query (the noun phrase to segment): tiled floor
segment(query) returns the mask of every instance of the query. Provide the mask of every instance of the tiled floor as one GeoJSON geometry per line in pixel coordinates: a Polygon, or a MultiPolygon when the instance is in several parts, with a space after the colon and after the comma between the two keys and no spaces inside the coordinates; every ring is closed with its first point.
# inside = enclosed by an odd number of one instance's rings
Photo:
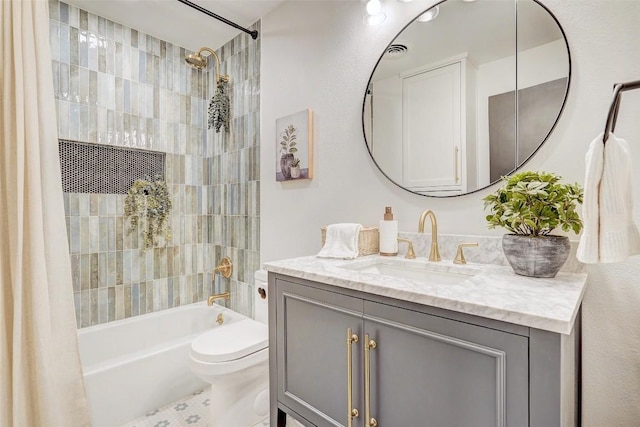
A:
{"type": "MultiPolygon", "coordinates": [[[[153,411],[149,413],[145,416],[124,425],[121,427],[207,427],[209,414],[209,390],[207,389],[195,393],[180,400],[153,411]]],[[[246,427],[269,427],[269,420],[267,419],[261,423],[251,426],[246,427]]],[[[289,420],[287,424],[296,427],[300,425],[293,420],[289,420]]],[[[231,427],[244,427],[246,426],[228,426],[231,427]]]]}
{"type": "Polygon", "coordinates": [[[202,427],[207,427],[207,421],[209,414],[209,390],[202,390],[173,403],[152,411],[145,416],[126,424],[121,427],[166,427],[170,426],[175,427],[187,426],[202,427]]]}

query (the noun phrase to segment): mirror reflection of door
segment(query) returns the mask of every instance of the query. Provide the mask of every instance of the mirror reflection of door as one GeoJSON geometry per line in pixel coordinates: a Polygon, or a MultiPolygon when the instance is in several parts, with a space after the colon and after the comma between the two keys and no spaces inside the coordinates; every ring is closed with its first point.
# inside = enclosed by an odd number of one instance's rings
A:
{"type": "Polygon", "coordinates": [[[545,140],[553,129],[566,99],[570,70],[568,47],[563,34],[554,17],[539,3],[533,0],[446,0],[438,5],[437,18],[425,22],[416,20],[409,24],[387,48],[372,75],[363,107],[363,125],[368,148],[380,170],[395,183],[415,193],[434,196],[446,196],[464,194],[486,187],[504,175],[509,174],[526,162],[545,140]]]}

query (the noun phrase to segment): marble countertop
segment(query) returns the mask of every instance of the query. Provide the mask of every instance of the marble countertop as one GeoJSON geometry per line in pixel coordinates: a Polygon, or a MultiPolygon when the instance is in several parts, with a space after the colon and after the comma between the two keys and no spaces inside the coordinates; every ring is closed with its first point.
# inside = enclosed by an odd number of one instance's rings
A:
{"type": "Polygon", "coordinates": [[[289,259],[265,263],[266,270],[285,275],[324,283],[344,288],[421,304],[563,334],[570,334],[585,291],[587,275],[575,273],[559,273],[554,279],[537,279],[516,275],[510,267],[485,264],[456,265],[449,261],[433,263],[424,258],[409,260],[399,257],[386,257],[372,255],[351,260],[324,259],[313,256],[289,259]],[[362,271],[377,263],[417,270],[412,279],[362,271]],[[420,278],[420,268],[436,272],[430,279],[420,278]],[[469,274],[468,278],[457,274],[469,274]]]}

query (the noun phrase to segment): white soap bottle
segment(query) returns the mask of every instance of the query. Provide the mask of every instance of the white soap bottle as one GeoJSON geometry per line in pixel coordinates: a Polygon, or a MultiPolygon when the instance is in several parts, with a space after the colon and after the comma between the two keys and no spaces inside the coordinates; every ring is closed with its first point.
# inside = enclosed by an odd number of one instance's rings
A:
{"type": "Polygon", "coordinates": [[[398,221],[393,219],[392,207],[385,207],[384,219],[379,222],[379,249],[380,255],[387,256],[396,256],[398,253],[398,221]]]}

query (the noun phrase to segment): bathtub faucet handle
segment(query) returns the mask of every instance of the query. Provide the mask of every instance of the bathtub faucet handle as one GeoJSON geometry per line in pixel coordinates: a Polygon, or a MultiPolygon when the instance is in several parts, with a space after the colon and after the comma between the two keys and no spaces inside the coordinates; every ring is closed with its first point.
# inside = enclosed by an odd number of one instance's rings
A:
{"type": "Polygon", "coordinates": [[[228,257],[223,257],[218,266],[214,268],[213,273],[219,272],[222,276],[226,278],[230,278],[232,274],[233,270],[233,264],[230,258],[228,257]]]}

